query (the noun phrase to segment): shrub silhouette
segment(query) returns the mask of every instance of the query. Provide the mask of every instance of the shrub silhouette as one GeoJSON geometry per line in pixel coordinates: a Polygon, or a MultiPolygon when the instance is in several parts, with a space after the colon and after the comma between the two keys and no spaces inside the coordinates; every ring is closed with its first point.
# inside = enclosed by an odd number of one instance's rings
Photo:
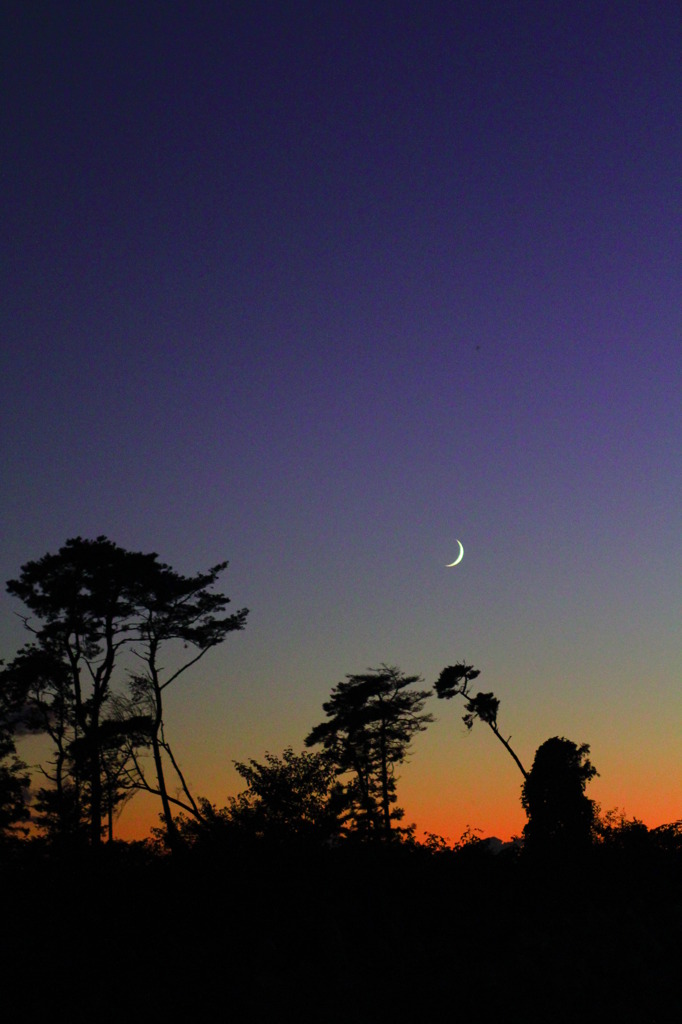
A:
{"type": "Polygon", "coordinates": [[[596,804],[585,795],[586,784],[598,773],[588,758],[590,747],[586,744],[578,745],[563,737],[551,737],[537,749],[533,765],[522,787],[522,804],[529,818],[524,830],[525,848],[530,851],[557,852],[568,852],[589,847],[593,840],[596,823],[596,804]]]}

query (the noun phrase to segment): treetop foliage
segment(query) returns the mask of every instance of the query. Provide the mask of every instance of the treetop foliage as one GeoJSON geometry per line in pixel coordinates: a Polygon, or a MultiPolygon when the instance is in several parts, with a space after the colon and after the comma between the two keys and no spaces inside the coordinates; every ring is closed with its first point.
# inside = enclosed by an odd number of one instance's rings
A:
{"type": "Polygon", "coordinates": [[[47,554],[22,566],[20,578],[8,581],[7,592],[18,598],[47,625],[41,632],[41,639],[63,639],[72,635],[95,644],[108,636],[135,633],[153,637],[158,641],[177,638],[196,646],[210,646],[220,642],[226,630],[242,628],[248,612],[244,609],[228,617],[218,618],[230,602],[228,597],[209,591],[229,563],[223,562],[196,576],[185,577],[159,561],[157,553],[128,552],[102,535],[94,541],[72,538],[55,554],[47,554]]]}
{"type": "Polygon", "coordinates": [[[471,730],[477,718],[487,724],[511,756],[524,777],[528,774],[520,759],[510,744],[511,737],[504,738],[498,727],[498,715],[500,700],[491,692],[480,692],[473,694],[471,690],[471,683],[478,678],[481,672],[465,662],[444,668],[434,686],[438,698],[449,699],[457,695],[462,696],[465,701],[465,713],[462,719],[467,729],[471,730]]]}
{"type": "Polygon", "coordinates": [[[463,696],[466,701],[466,712],[462,719],[469,731],[473,726],[474,722],[477,718],[491,726],[497,727],[497,718],[500,702],[492,692],[480,692],[474,695],[470,692],[470,684],[480,675],[480,671],[462,662],[444,669],[435,684],[437,696],[442,699],[450,699],[457,695],[463,696]]]}
{"type": "Polygon", "coordinates": [[[333,759],[338,775],[352,773],[355,780],[346,787],[351,803],[350,817],[356,828],[369,833],[381,833],[385,838],[391,833],[391,822],[402,817],[402,809],[392,807],[396,800],[395,766],[406,758],[413,736],[422,731],[434,718],[422,710],[430,691],[408,689],[421,678],[406,675],[396,667],[383,664],[379,668],[355,675],[349,675],[332,689],[331,699],[322,705],[328,719],[313,728],[305,740],[306,747],[321,743],[333,759]]]}

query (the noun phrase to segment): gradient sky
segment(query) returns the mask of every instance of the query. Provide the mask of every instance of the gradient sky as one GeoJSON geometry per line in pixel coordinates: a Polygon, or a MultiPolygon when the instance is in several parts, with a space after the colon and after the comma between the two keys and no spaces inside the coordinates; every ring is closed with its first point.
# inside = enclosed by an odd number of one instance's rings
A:
{"type": "MultiPolygon", "coordinates": [[[[193,789],[221,805],[243,786],[230,762],[301,746],[333,684],[384,661],[433,683],[444,666],[465,658],[482,670],[481,686],[501,698],[500,726],[529,768],[538,745],[553,734],[588,743],[600,776],[588,789],[605,809],[617,806],[653,825],[682,817],[681,565],[682,561],[682,187],[682,8],[677,0],[650,2],[324,2],[5,3],[3,6],[2,317],[2,581],[70,537],[105,534],[126,548],[153,551],[183,574],[230,559],[223,589],[250,612],[247,628],[208,656],[170,698],[166,726],[193,789]],[[447,570],[460,538],[465,548],[461,565],[447,570]]],[[[417,739],[397,791],[408,821],[456,840],[467,825],[505,838],[523,827],[518,769],[485,726],[466,734],[460,704],[432,701],[436,723],[417,739]]],[[[0,597],[2,656],[9,658],[24,640],[15,600],[0,597]]],[[[157,804],[137,797],[120,820],[121,835],[144,833],[156,820],[157,804]]]]}

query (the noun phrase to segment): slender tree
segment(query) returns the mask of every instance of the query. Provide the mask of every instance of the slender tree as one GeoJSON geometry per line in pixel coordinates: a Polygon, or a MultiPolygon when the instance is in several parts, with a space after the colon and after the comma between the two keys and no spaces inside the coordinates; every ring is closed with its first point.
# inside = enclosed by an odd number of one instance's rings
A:
{"type": "Polygon", "coordinates": [[[139,759],[135,759],[135,772],[129,775],[134,784],[160,796],[169,840],[172,844],[176,838],[171,805],[175,804],[196,817],[201,817],[200,807],[192,795],[165,734],[163,700],[166,689],[214,647],[223,642],[229,632],[243,629],[248,612],[244,609],[227,617],[222,614],[230,600],[226,596],[211,589],[227,566],[226,561],[202,573],[189,577],[182,576],[166,565],[154,565],[146,576],[139,580],[137,598],[140,615],[135,653],[144,665],[144,671],[131,676],[130,681],[133,706],[150,721],[149,735],[155,770],[156,784],[150,784],[139,759]],[[183,650],[192,651],[187,659],[165,674],[159,664],[160,649],[174,642],[180,642],[183,650]],[[167,758],[180,784],[184,797],[180,799],[169,794],[163,756],[167,758]]]}
{"type": "Polygon", "coordinates": [[[17,757],[15,743],[15,733],[20,714],[14,699],[15,695],[11,687],[0,687],[0,842],[13,838],[25,832],[25,825],[29,818],[27,799],[29,777],[26,764],[17,757]]]}
{"type": "Polygon", "coordinates": [[[462,696],[465,701],[465,713],[462,720],[469,731],[477,718],[488,726],[510,755],[525,779],[529,775],[510,743],[511,736],[505,738],[500,732],[497,719],[500,701],[492,692],[485,693],[479,692],[473,695],[470,684],[480,675],[480,671],[463,662],[444,668],[435,684],[435,688],[438,698],[449,699],[455,696],[462,696]]]}
{"type": "Polygon", "coordinates": [[[407,676],[396,667],[383,664],[379,669],[369,669],[365,674],[349,675],[333,688],[330,700],[322,705],[328,719],[312,729],[305,741],[307,746],[322,744],[332,757],[339,775],[349,773],[354,777],[347,790],[355,805],[352,814],[356,828],[366,835],[379,834],[386,838],[391,836],[392,822],[402,817],[402,810],[393,807],[396,800],[395,766],[405,760],[414,736],[433,721],[433,716],[422,711],[430,692],[408,688],[421,680],[419,676],[407,676]]]}
{"type": "Polygon", "coordinates": [[[43,622],[35,628],[27,616],[24,620],[27,629],[35,635],[39,650],[49,651],[61,661],[68,674],[74,724],[78,742],[74,773],[79,794],[87,783],[90,808],[90,841],[94,846],[100,843],[102,815],[102,771],[99,732],[105,706],[110,695],[114,670],[119,652],[129,639],[134,627],[135,606],[131,586],[149,556],[127,552],[102,536],[95,541],[71,539],[55,554],[47,554],[37,561],[24,564],[19,578],[8,582],[7,591],[17,597],[43,622]]]}

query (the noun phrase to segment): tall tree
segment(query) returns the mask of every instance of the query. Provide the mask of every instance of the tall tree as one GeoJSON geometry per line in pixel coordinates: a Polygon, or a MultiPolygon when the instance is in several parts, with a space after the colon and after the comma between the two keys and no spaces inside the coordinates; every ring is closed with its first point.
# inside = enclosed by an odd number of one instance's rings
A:
{"type": "Polygon", "coordinates": [[[436,693],[439,698],[448,699],[458,695],[465,699],[465,712],[463,722],[470,731],[476,719],[483,721],[492,731],[510,755],[525,779],[529,775],[510,743],[511,736],[506,739],[500,732],[497,719],[500,701],[492,692],[472,694],[471,683],[480,676],[480,671],[463,662],[444,668],[435,684],[436,693]]]}
{"type": "Polygon", "coordinates": [[[367,835],[380,834],[387,839],[391,834],[392,822],[402,817],[402,810],[393,807],[396,800],[395,767],[407,757],[413,737],[433,721],[433,716],[423,711],[425,702],[430,695],[429,691],[408,689],[421,680],[419,676],[407,676],[396,667],[383,664],[377,669],[369,669],[365,674],[349,675],[332,689],[330,700],[322,705],[328,720],[317,725],[305,739],[306,746],[322,744],[332,757],[339,774],[351,773],[354,777],[348,791],[354,802],[353,818],[357,829],[367,835]]]}
{"type": "Polygon", "coordinates": [[[597,820],[596,805],[585,793],[586,784],[598,774],[588,757],[590,750],[588,743],[579,745],[563,737],[552,737],[544,742],[537,750],[533,764],[522,788],[522,803],[528,817],[524,832],[526,848],[535,851],[573,852],[587,847],[593,840],[597,820]]]}
{"type": "MultiPolygon", "coordinates": [[[[8,582],[8,592],[21,599],[39,621],[36,626],[28,615],[23,620],[33,639],[9,668],[12,673],[23,673],[28,707],[32,710],[34,726],[48,733],[55,743],[54,778],[81,815],[86,806],[90,842],[97,846],[101,839],[103,814],[110,816],[114,780],[123,788],[133,780],[130,771],[124,786],[120,758],[114,751],[126,749],[130,758],[141,744],[153,747],[158,777],[156,788],[145,782],[145,787],[160,794],[168,827],[172,833],[172,814],[156,746],[163,729],[162,703],[153,697],[155,683],[162,689],[225,637],[230,630],[244,628],[246,609],[231,616],[219,616],[230,599],[209,591],[226,562],[188,580],[158,561],[158,555],[129,552],[102,536],[95,540],[71,539],[57,552],[23,566],[19,578],[8,582]],[[194,648],[193,656],[171,673],[171,677],[161,684],[158,667],[159,646],[174,639],[194,648]],[[126,650],[143,659],[146,670],[142,675],[153,696],[141,711],[135,684],[124,664],[126,650]],[[120,713],[127,699],[127,714],[120,713]]],[[[134,773],[140,786],[143,773],[134,773]]]]}
{"type": "Polygon", "coordinates": [[[87,785],[89,798],[90,840],[94,846],[100,842],[102,811],[102,770],[99,732],[106,703],[110,695],[114,670],[119,652],[129,639],[134,627],[135,606],[131,587],[148,556],[128,552],[101,536],[95,541],[71,539],[55,554],[48,554],[23,566],[19,578],[8,582],[7,591],[17,597],[43,622],[36,628],[27,616],[24,624],[37,640],[31,654],[48,652],[60,661],[67,673],[75,740],[73,774],[78,801],[87,785]]]}
{"type": "Polygon", "coordinates": [[[134,651],[144,664],[144,672],[131,675],[132,706],[150,721],[149,735],[155,768],[156,786],[150,785],[139,759],[135,760],[136,772],[133,783],[160,796],[169,840],[172,844],[176,838],[171,803],[198,817],[202,813],[191,793],[165,734],[163,700],[166,689],[214,647],[223,642],[228,632],[243,629],[248,612],[244,609],[230,616],[221,615],[230,601],[224,594],[211,592],[219,576],[227,567],[227,562],[223,562],[202,573],[189,577],[182,576],[166,565],[154,565],[138,582],[137,602],[140,613],[137,636],[141,645],[134,651]],[[159,663],[160,649],[178,641],[184,650],[191,649],[192,654],[165,675],[159,663]],[[170,796],[164,765],[165,754],[182,788],[184,799],[170,796]]]}

